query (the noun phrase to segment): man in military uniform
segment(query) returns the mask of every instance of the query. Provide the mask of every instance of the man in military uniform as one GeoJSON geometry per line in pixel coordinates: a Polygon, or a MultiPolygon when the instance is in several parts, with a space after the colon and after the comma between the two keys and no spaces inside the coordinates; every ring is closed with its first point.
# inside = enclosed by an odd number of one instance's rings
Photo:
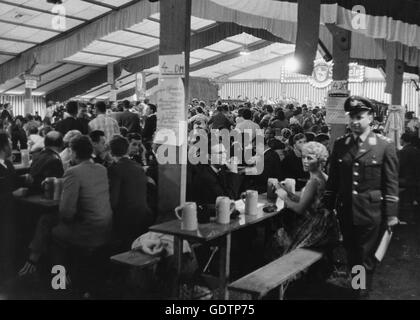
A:
{"type": "Polygon", "coordinates": [[[367,98],[352,96],[345,101],[344,108],[349,115],[349,124],[352,132],[337,139],[331,155],[329,175],[325,195],[326,204],[329,209],[337,209],[338,217],[343,238],[343,243],[346,250],[350,271],[356,264],[364,267],[366,271],[366,289],[358,292],[363,297],[368,295],[376,262],[374,255],[380,241],[384,227],[390,227],[398,224],[398,160],[394,144],[387,138],[371,131],[370,124],[373,119],[373,106],[367,98]]]}

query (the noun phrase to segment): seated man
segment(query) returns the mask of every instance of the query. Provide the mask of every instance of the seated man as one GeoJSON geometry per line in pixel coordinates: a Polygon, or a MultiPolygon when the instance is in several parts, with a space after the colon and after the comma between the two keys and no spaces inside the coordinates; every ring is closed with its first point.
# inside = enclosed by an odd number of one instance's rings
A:
{"type": "Polygon", "coordinates": [[[145,148],[142,143],[142,139],[140,135],[137,133],[129,133],[127,137],[129,142],[128,153],[128,157],[143,166],[147,164],[146,156],[146,152],[145,148]]]}
{"type": "Polygon", "coordinates": [[[302,146],[307,142],[306,137],[303,133],[298,133],[291,138],[292,148],[287,154],[284,160],[283,159],[284,178],[292,178],[296,180],[296,190],[299,191],[304,187],[309,178],[309,173],[304,171],[302,161],[302,146]]]}
{"type": "Polygon", "coordinates": [[[59,210],[58,225],[52,229],[53,237],[61,249],[66,249],[72,247],[88,249],[94,249],[107,243],[110,238],[112,230],[112,211],[110,203],[108,178],[106,169],[91,160],[93,149],[90,139],[86,136],[77,136],[71,140],[70,145],[72,152],[72,160],[76,165],[68,169],[64,175],[63,190],[59,210]]]}
{"type": "Polygon", "coordinates": [[[269,178],[276,178],[280,181],[283,180],[284,173],[282,167],[282,161],[284,158],[285,145],[280,141],[274,138],[268,140],[265,146],[264,155],[264,169],[261,174],[256,176],[255,181],[256,185],[256,189],[259,193],[263,193],[267,191],[267,183],[269,178]]]}
{"type": "Polygon", "coordinates": [[[129,250],[133,241],[139,236],[147,231],[149,226],[153,223],[154,218],[150,209],[147,203],[147,178],[142,167],[138,163],[128,158],[128,152],[129,144],[126,138],[119,136],[114,136],[110,142],[111,153],[116,161],[109,167],[108,171],[110,186],[110,196],[111,204],[114,214],[114,229],[119,239],[123,239],[123,250],[129,250]]]}
{"type": "Polygon", "coordinates": [[[197,204],[214,205],[217,197],[220,196],[226,196],[235,200],[239,198],[240,176],[234,172],[233,167],[228,162],[226,158],[226,149],[223,144],[217,144],[211,147],[210,151],[209,164],[200,164],[191,167],[190,175],[191,181],[191,187],[189,196],[192,201],[197,202],[197,204]],[[203,186],[207,186],[204,189],[203,186]]]}
{"type": "Polygon", "coordinates": [[[93,148],[92,158],[94,162],[102,165],[106,167],[110,167],[109,166],[113,161],[107,149],[105,133],[103,131],[99,130],[93,130],[89,135],[92,142],[93,148]]]}
{"type": "Polygon", "coordinates": [[[57,131],[51,131],[46,134],[44,141],[45,146],[43,150],[38,154],[34,157],[31,165],[29,174],[33,182],[31,188],[36,191],[41,191],[41,184],[44,179],[48,177],[54,177],[61,178],[64,172],[63,166],[60,155],[63,145],[63,139],[61,134],[57,131]]]}
{"type": "Polygon", "coordinates": [[[34,236],[30,244],[30,255],[24,266],[19,273],[20,277],[36,272],[36,266],[42,255],[47,251],[52,228],[56,239],[60,240],[61,248],[72,246],[87,248],[94,248],[106,243],[112,230],[112,212],[109,199],[109,190],[107,173],[104,167],[90,160],[93,148],[89,137],[80,135],[73,138],[70,142],[71,153],[72,157],[71,161],[75,165],[67,169],[63,179],[63,193],[60,201],[59,216],[52,214],[45,214],[41,216],[37,224],[34,236]]]}

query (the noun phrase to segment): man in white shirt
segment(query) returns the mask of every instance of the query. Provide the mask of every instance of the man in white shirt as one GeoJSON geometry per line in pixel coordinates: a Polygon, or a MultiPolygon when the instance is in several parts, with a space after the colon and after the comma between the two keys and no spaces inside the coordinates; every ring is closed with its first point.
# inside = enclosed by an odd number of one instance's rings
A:
{"type": "Polygon", "coordinates": [[[247,131],[244,130],[251,130],[252,135],[252,139],[253,141],[256,135],[256,130],[260,130],[260,126],[256,123],[251,120],[252,116],[252,113],[250,109],[246,108],[244,108],[241,112],[244,120],[237,124],[234,130],[238,130],[242,133],[247,131]]]}
{"type": "Polygon", "coordinates": [[[106,115],[106,105],[103,101],[99,101],[95,103],[96,114],[97,112],[97,117],[89,122],[89,131],[91,132],[97,130],[102,130],[105,134],[105,138],[107,142],[115,135],[119,135],[120,133],[119,127],[117,121],[106,115]]]}

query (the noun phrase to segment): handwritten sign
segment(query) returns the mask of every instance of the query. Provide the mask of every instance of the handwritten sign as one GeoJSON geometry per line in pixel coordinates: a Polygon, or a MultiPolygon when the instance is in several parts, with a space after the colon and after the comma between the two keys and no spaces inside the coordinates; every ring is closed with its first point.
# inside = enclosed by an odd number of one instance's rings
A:
{"type": "Polygon", "coordinates": [[[25,88],[36,89],[37,87],[37,80],[27,79],[25,81],[25,88]]]}
{"type": "Polygon", "coordinates": [[[333,81],[331,85],[331,89],[332,91],[336,91],[347,90],[348,86],[348,81],[344,80],[340,81],[333,81]]]}
{"type": "Polygon", "coordinates": [[[326,122],[329,124],[348,124],[348,119],[345,113],[344,108],[344,104],[345,100],[350,96],[350,92],[347,88],[347,81],[332,81],[331,88],[328,92],[326,107],[326,122]]]}
{"type": "Polygon", "coordinates": [[[181,146],[185,138],[186,128],[185,97],[184,86],[181,77],[173,77],[171,78],[161,78],[158,93],[157,128],[154,143],[156,143],[181,146]]]}
{"type": "Polygon", "coordinates": [[[160,75],[163,76],[184,76],[185,72],[185,58],[183,52],[182,54],[172,55],[165,55],[159,56],[159,67],[160,75]]]}

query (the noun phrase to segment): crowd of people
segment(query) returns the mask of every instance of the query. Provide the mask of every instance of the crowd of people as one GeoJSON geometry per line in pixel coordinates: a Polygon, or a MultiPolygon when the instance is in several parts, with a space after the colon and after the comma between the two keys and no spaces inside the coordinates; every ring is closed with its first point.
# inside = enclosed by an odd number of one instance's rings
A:
{"type": "MultiPolygon", "coordinates": [[[[44,180],[48,177],[63,178],[63,188],[58,215],[41,213],[33,233],[26,262],[19,272],[20,277],[35,273],[42,257],[50,253],[60,262],[70,250],[93,250],[116,239],[120,242],[119,251],[129,250],[133,241],[148,230],[149,225],[165,218],[158,216],[157,204],[158,164],[156,153],[158,146],[153,142],[157,121],[157,106],[146,100],[134,105],[126,100],[115,106],[109,106],[101,100],[92,105],[70,100],[65,107],[49,105],[43,119],[38,115],[14,116],[9,105],[4,105],[0,114],[0,196],[2,207],[0,227],[1,242],[0,276],[9,276],[15,273],[13,239],[16,228],[14,212],[21,209],[14,201],[21,187],[29,188],[30,193],[42,193],[44,180]],[[32,159],[28,174],[17,177],[13,165],[13,155],[27,148],[32,159]]],[[[231,144],[227,149],[220,141],[209,145],[207,159],[216,154],[226,160],[216,164],[210,162],[187,165],[187,200],[196,202],[200,209],[211,214],[217,197],[226,196],[234,200],[240,199],[242,192],[251,189],[266,193],[268,178],[276,178],[280,182],[288,178],[296,181],[295,191],[283,184],[277,185],[277,194],[284,199],[286,210],[274,228],[270,255],[280,255],[299,247],[333,247],[338,243],[341,231],[346,246],[353,255],[353,262],[368,266],[371,272],[374,268],[370,261],[377,234],[369,234],[372,238],[369,245],[355,248],[354,244],[367,229],[351,229],[347,221],[338,220],[332,209],[339,203],[350,206],[347,193],[364,194],[383,173],[376,170],[377,162],[386,164],[388,178],[392,180],[386,192],[391,202],[398,197],[398,182],[406,200],[415,205],[419,199],[420,157],[418,133],[414,125],[412,132],[404,133],[401,138],[403,148],[398,152],[402,169],[394,178],[398,160],[380,133],[380,126],[371,131],[372,108],[362,108],[369,103],[357,98],[348,108],[351,119],[345,136],[337,140],[333,151],[329,128],[325,121],[325,108],[294,104],[270,104],[245,102],[235,105],[216,101],[213,105],[194,98],[188,106],[188,131],[192,133],[200,131],[210,137],[212,129],[250,133],[252,154],[256,153],[256,137],[261,129],[263,133],[263,157],[259,160],[264,162],[263,171],[256,175],[243,174],[232,156],[237,146],[242,154],[247,146],[231,144]],[[368,180],[366,187],[358,187],[365,182],[348,179],[347,166],[352,169],[356,157],[364,171],[362,179],[368,180]],[[385,149],[372,151],[379,156],[365,161],[356,147],[368,148],[374,142],[385,149]],[[344,149],[354,145],[355,150],[348,151],[354,156],[347,158],[344,149]],[[343,188],[339,181],[348,185],[343,188]]],[[[373,204],[361,201],[359,210],[369,210],[373,204]]],[[[188,141],[188,152],[198,152],[194,148],[195,138],[188,141]]],[[[240,167],[251,167],[256,164],[242,161],[240,167]]],[[[209,255],[205,247],[200,255],[209,255]]],[[[387,218],[395,216],[395,212],[390,212],[387,218]]],[[[373,188],[381,190],[380,184],[373,188]]],[[[246,241],[252,241],[248,234],[246,241]]]]}
{"type": "Polygon", "coordinates": [[[64,110],[59,106],[42,120],[38,115],[14,116],[8,105],[3,106],[0,118],[1,129],[0,138],[1,202],[5,209],[1,215],[1,277],[11,276],[16,272],[14,264],[14,247],[17,233],[15,217],[17,212],[38,210],[40,216],[32,236],[32,241],[28,244],[29,252],[26,262],[19,272],[20,276],[25,276],[36,272],[39,261],[54,246],[61,249],[54,251],[64,253],[72,247],[88,250],[102,246],[115,238],[121,242],[120,250],[130,250],[131,243],[155,221],[156,211],[156,167],[151,146],[151,138],[156,127],[156,105],[146,103],[145,114],[135,111],[131,112],[131,107],[128,101],[122,102],[124,111],[112,110],[101,100],[90,106],[74,101],[68,101],[64,110]],[[46,178],[63,178],[63,190],[60,202],[59,216],[41,212],[36,208],[23,207],[14,201],[14,197],[26,190],[31,194],[42,193],[46,178]],[[23,150],[28,150],[31,160],[28,174],[16,176],[13,163],[20,161],[19,153],[23,150]]]}

